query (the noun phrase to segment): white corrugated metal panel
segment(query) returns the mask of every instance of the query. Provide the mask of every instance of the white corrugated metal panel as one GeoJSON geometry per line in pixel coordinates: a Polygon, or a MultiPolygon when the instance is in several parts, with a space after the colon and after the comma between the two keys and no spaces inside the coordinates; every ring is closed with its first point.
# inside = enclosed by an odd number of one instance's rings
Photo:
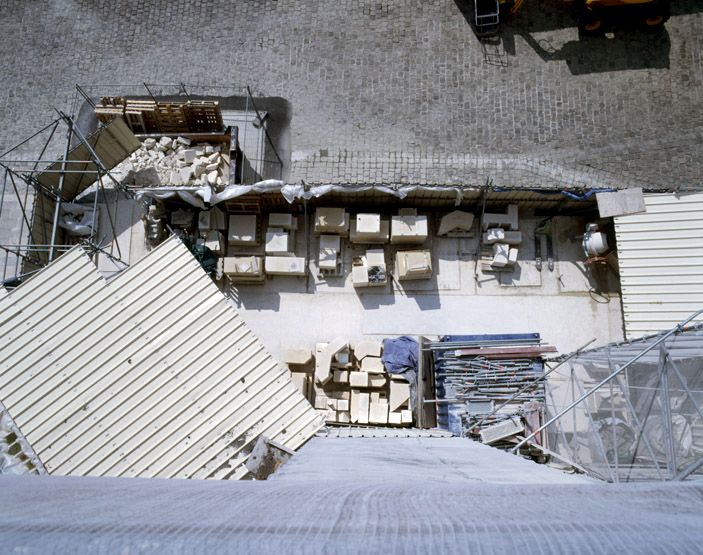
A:
{"type": "Polygon", "coordinates": [[[703,308],[703,193],[687,194],[655,194],[645,195],[646,213],[615,218],[615,227],[622,288],[623,310],[627,338],[633,338],[671,328],[694,312],[703,308]]]}
{"type": "Polygon", "coordinates": [[[286,371],[277,364],[180,241],[173,237],[107,284],[80,247],[69,251],[7,296],[21,311],[0,326],[0,398],[50,474],[71,475],[205,478],[240,478],[247,472],[243,464],[257,437],[262,434],[295,450],[323,425],[319,416],[291,382],[286,371]]]}

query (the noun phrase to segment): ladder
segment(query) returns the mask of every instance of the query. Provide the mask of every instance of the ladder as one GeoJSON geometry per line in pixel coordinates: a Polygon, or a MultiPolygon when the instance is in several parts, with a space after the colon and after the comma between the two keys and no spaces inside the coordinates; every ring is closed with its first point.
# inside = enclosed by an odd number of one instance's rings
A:
{"type": "Polygon", "coordinates": [[[498,31],[499,23],[499,0],[474,0],[475,16],[475,31],[478,36],[486,36],[494,34],[498,31]]]}

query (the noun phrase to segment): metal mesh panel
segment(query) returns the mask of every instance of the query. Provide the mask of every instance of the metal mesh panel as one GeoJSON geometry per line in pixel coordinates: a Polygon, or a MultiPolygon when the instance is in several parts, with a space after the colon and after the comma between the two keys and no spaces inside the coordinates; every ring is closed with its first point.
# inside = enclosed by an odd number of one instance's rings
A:
{"type": "Polygon", "coordinates": [[[703,328],[698,326],[688,331],[673,331],[667,339],[663,334],[638,342],[609,346],[577,355],[564,366],[557,379],[550,380],[548,395],[549,418],[559,416],[547,429],[552,451],[580,465],[593,475],[615,482],[625,481],[682,479],[703,472],[703,328]],[[576,405],[567,411],[570,405],[580,399],[576,405]]]}

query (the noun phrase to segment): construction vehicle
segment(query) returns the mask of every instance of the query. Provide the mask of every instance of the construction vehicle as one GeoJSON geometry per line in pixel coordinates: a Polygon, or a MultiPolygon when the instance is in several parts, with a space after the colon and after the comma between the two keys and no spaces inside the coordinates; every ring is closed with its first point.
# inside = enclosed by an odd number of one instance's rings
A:
{"type": "MultiPolygon", "coordinates": [[[[565,0],[564,5],[570,6],[577,23],[579,30],[582,34],[597,34],[603,32],[608,23],[617,21],[637,24],[649,29],[655,29],[660,27],[670,18],[670,0],[565,0]]],[[[505,19],[519,11],[525,0],[474,0],[474,17],[476,34],[480,37],[494,35],[498,32],[501,19],[505,19]]]]}

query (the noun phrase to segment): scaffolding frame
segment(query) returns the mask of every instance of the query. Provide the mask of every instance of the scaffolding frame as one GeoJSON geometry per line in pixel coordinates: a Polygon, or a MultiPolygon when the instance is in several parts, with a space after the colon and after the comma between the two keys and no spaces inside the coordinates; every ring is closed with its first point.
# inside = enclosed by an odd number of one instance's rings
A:
{"type": "Polygon", "coordinates": [[[116,215],[121,194],[131,198],[133,194],[114,178],[72,116],[57,110],[58,117],[41,129],[0,155],[0,170],[2,174],[2,189],[0,193],[0,221],[6,224],[13,215],[7,212],[6,195],[14,197],[20,210],[16,239],[0,242],[0,252],[2,268],[2,284],[11,287],[15,286],[38,271],[75,244],[82,244],[91,257],[100,252],[120,265],[127,266],[117,240],[117,232],[109,204],[106,211],[110,232],[109,236],[99,237],[97,227],[98,199],[101,195],[107,206],[106,180],[111,181],[116,192],[112,204],[116,215]],[[66,178],[73,174],[83,174],[95,182],[80,193],[93,192],[91,234],[69,241],[60,223],[62,205],[75,201],[62,195],[66,178]],[[90,155],[90,160],[69,160],[71,148],[82,144],[90,155]],[[42,174],[58,174],[57,187],[49,188],[37,178],[42,174]],[[23,156],[11,157],[19,152],[36,148],[40,151],[36,158],[23,156]],[[45,154],[63,150],[63,157],[45,158],[45,154]],[[115,243],[117,255],[107,250],[106,246],[115,243]],[[51,215],[49,221],[43,209],[49,206],[51,215]],[[62,134],[65,140],[58,146],[62,134]],[[59,169],[50,169],[58,165],[59,169]]]}
{"type": "MultiPolygon", "coordinates": [[[[76,84],[68,115],[56,109],[58,117],[36,132],[0,155],[0,168],[2,184],[0,195],[0,218],[6,229],[14,229],[13,237],[0,239],[0,263],[2,284],[11,287],[20,283],[78,242],[82,244],[91,256],[102,253],[119,265],[127,267],[128,263],[120,250],[113,214],[117,214],[120,198],[134,198],[134,193],[115,179],[93,148],[78,124],[83,106],[96,107],[95,97],[120,95],[129,98],[149,98],[154,101],[172,98],[237,98],[243,103],[244,125],[238,143],[246,144],[248,123],[261,130],[264,140],[255,143],[255,150],[247,156],[247,163],[242,164],[241,184],[253,183],[264,178],[282,179],[284,164],[267,127],[268,113],[262,113],[251,87],[188,85],[184,83],[142,83],[138,84],[76,84]],[[78,173],[89,175],[94,179],[92,215],[93,227],[92,234],[77,241],[67,241],[59,223],[61,206],[68,201],[61,196],[65,176],[78,173]],[[96,222],[99,195],[105,204],[110,233],[104,237],[98,237],[96,222]],[[68,153],[75,144],[83,144],[90,154],[90,160],[69,160],[68,153]],[[53,173],[59,174],[58,185],[48,189],[36,178],[39,174],[53,173]],[[38,221],[44,214],[37,214],[38,207],[50,206],[52,215],[46,226],[38,230],[38,221]],[[108,180],[116,194],[109,204],[106,189],[108,180]],[[19,215],[10,209],[6,196],[19,207],[19,215]],[[115,245],[116,253],[106,249],[111,244],[115,245]],[[95,165],[95,170],[87,169],[88,164],[95,165]],[[61,166],[57,169],[49,169],[56,164],[61,166]]],[[[98,130],[106,125],[98,123],[98,130]]]]}
{"type": "Polygon", "coordinates": [[[703,470],[703,323],[692,324],[703,312],[699,310],[671,330],[632,341],[617,343],[567,356],[559,365],[569,364],[560,387],[567,400],[561,405],[553,388],[548,389],[548,410],[552,415],[544,424],[521,440],[511,451],[515,453],[545,430],[549,437],[551,450],[560,458],[573,461],[594,477],[611,482],[666,480],[682,480],[703,470]]]}

